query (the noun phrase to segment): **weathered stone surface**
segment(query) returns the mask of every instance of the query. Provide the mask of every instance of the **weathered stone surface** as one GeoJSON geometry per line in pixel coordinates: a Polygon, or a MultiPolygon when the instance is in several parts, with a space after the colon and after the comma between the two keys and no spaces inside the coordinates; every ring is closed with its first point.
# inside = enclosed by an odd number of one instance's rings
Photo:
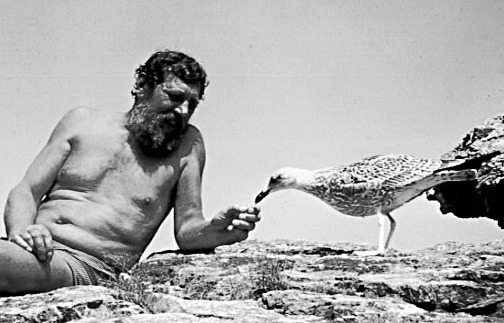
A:
{"type": "Polygon", "coordinates": [[[90,316],[102,319],[110,317],[118,317],[138,314],[146,312],[141,307],[135,304],[121,300],[114,299],[112,291],[104,287],[98,286],[78,286],[60,289],[52,292],[14,297],[6,297],[0,298],[0,322],[66,322],[90,316]]]}
{"type": "Polygon", "coordinates": [[[362,322],[451,322],[455,323],[504,322],[504,239],[481,244],[444,243],[413,253],[403,253],[393,250],[384,257],[359,257],[353,254],[353,250],[366,250],[366,246],[343,243],[315,243],[304,241],[277,240],[269,242],[249,241],[216,249],[215,253],[203,254],[185,254],[170,252],[154,255],[130,271],[131,278],[102,286],[88,286],[64,288],[49,293],[12,297],[0,298],[0,322],[168,322],[362,322]]]}
{"type": "Polygon", "coordinates": [[[441,213],[452,213],[457,216],[463,218],[485,217],[496,220],[501,228],[504,228],[504,186],[503,178],[504,178],[504,144],[504,115],[499,115],[485,121],[482,125],[478,126],[469,132],[453,150],[445,154],[441,158],[445,159],[470,158],[497,151],[502,153],[494,157],[489,161],[483,163],[479,169],[477,182],[453,182],[440,185],[434,189],[434,193],[427,197],[432,200],[437,200],[440,204],[441,213]]]}

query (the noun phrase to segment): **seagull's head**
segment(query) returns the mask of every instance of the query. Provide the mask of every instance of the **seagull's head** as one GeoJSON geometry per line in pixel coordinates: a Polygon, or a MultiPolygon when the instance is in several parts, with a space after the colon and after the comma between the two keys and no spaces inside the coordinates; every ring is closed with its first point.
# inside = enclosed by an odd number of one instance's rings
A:
{"type": "Polygon", "coordinates": [[[269,194],[273,192],[285,189],[295,189],[299,188],[299,183],[307,171],[302,169],[291,167],[285,167],[275,171],[271,176],[267,188],[258,194],[255,199],[255,203],[258,203],[262,200],[269,194]]]}

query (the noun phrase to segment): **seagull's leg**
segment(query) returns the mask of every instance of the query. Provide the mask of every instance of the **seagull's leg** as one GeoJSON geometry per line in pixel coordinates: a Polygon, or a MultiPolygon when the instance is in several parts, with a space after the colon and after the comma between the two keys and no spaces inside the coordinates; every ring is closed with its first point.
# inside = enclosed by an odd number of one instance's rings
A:
{"type": "MultiPolygon", "coordinates": [[[[386,249],[385,234],[385,214],[380,210],[377,215],[378,215],[379,236],[377,254],[384,254],[386,249]]],[[[388,240],[387,238],[387,244],[389,241],[388,240]]],[[[390,239],[390,233],[389,235],[388,239],[389,237],[390,239]]]]}
{"type": "Polygon", "coordinates": [[[379,209],[377,213],[378,217],[379,234],[378,245],[378,250],[359,251],[353,252],[359,256],[367,256],[384,255],[385,253],[393,233],[395,229],[395,222],[388,212],[383,212],[379,209]],[[386,217],[390,219],[391,227],[386,241],[385,239],[385,227],[386,217]]]}
{"type": "Polygon", "coordinates": [[[387,250],[389,246],[390,242],[396,227],[396,222],[390,214],[389,212],[383,212],[384,215],[387,216],[390,222],[390,229],[385,245],[385,250],[387,250]]]}

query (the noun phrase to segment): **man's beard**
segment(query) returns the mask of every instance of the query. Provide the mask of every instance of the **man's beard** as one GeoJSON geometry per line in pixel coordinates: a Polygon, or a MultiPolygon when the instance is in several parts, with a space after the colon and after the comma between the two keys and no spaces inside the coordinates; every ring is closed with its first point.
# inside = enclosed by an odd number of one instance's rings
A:
{"type": "Polygon", "coordinates": [[[165,157],[178,148],[186,128],[186,124],[180,114],[175,112],[169,112],[162,114],[155,112],[153,108],[148,104],[137,104],[128,114],[128,118],[126,122],[126,127],[139,145],[145,155],[157,157],[165,157]]]}

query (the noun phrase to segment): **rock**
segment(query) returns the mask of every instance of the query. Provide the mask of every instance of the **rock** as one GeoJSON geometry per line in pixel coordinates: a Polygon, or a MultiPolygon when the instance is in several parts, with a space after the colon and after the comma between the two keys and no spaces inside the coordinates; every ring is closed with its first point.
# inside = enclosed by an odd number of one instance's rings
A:
{"type": "Polygon", "coordinates": [[[480,244],[444,243],[411,254],[392,250],[388,255],[363,258],[352,254],[356,250],[365,250],[367,246],[345,243],[318,243],[303,241],[276,240],[268,242],[252,241],[217,248],[214,253],[198,254],[186,254],[175,251],[156,254],[134,267],[128,278],[98,286],[82,286],[63,288],[48,293],[0,298],[0,322],[156,322],[283,322],[287,323],[316,322],[440,322],[449,323],[504,322],[504,239],[480,244]]]}
{"type": "Polygon", "coordinates": [[[112,317],[140,314],[145,312],[141,307],[135,304],[121,300],[115,299],[111,290],[101,286],[74,286],[60,289],[46,293],[12,297],[6,297],[0,298],[0,322],[67,322],[85,317],[92,316],[101,319],[112,317]]]}
{"type": "MultiPolygon", "coordinates": [[[[502,197],[504,193],[504,154],[499,154],[479,167],[477,182],[455,182],[445,183],[436,187],[433,193],[427,197],[431,200],[437,200],[440,204],[440,211],[445,214],[450,212],[461,218],[485,217],[496,220],[501,228],[504,228],[504,201],[502,197]]],[[[443,155],[441,159],[471,158],[494,152],[504,152],[504,115],[499,115],[485,121],[482,125],[478,126],[471,130],[453,150],[443,155]]]]}
{"type": "Polygon", "coordinates": [[[288,290],[286,291],[274,291],[266,293],[263,297],[263,301],[268,309],[273,309],[283,314],[298,315],[313,315],[322,317],[328,321],[341,320],[345,321],[386,322],[403,322],[408,319],[416,318],[421,323],[428,312],[415,306],[401,301],[393,297],[373,298],[343,295],[326,295],[308,292],[300,293],[296,290],[288,290]]]}

